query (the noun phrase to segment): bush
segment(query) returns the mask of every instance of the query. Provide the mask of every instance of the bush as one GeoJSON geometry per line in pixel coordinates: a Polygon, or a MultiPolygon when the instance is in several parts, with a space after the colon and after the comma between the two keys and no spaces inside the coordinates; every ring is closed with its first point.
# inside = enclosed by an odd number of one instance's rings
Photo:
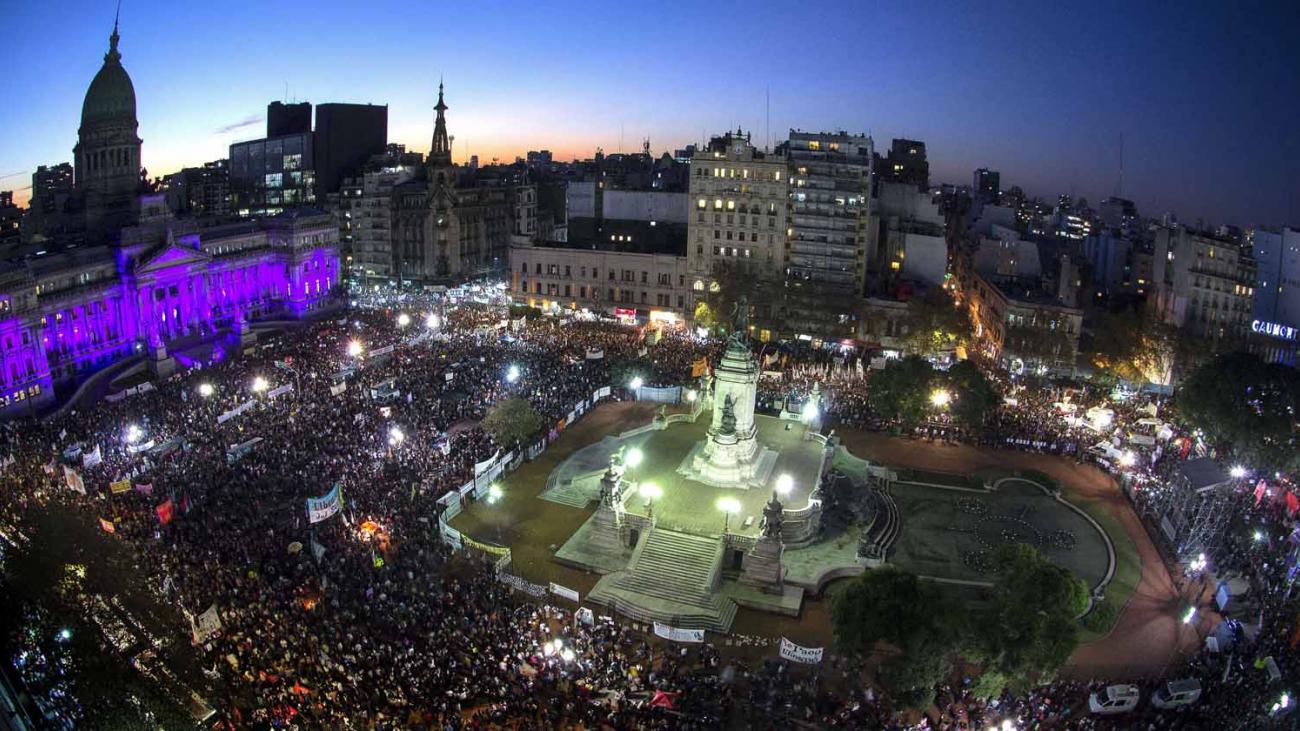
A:
{"type": "Polygon", "coordinates": [[[1104,635],[1112,629],[1117,620],[1120,613],[1120,609],[1115,602],[1108,598],[1095,603],[1091,611],[1080,620],[1081,627],[1087,631],[1097,635],[1104,635]]]}

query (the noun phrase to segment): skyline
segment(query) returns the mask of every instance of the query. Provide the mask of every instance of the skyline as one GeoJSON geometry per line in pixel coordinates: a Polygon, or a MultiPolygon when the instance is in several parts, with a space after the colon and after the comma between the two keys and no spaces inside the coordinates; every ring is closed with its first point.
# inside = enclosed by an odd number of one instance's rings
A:
{"type": "MultiPolygon", "coordinates": [[[[692,5],[665,2],[650,11],[614,6],[496,4],[439,14],[415,2],[377,2],[369,22],[359,23],[341,2],[320,2],[308,18],[298,8],[235,3],[214,7],[148,6],[127,1],[121,15],[123,62],[136,88],[144,164],[152,177],[227,156],[229,143],[263,136],[266,103],[287,97],[312,102],[367,102],[389,105],[389,141],[427,152],[439,78],[445,78],[455,160],[510,161],[532,149],[550,149],[558,160],[590,157],[596,150],[634,152],[648,136],[655,155],[739,126],[754,132],[755,142],[780,141],[789,128],[869,133],[881,152],[898,136],[926,142],[934,182],[966,184],[977,166],[1001,171],[1003,188],[1015,185],[1047,200],[1068,192],[1095,203],[1118,191],[1120,136],[1124,139],[1123,193],[1147,216],[1173,210],[1181,220],[1256,225],[1295,224],[1300,213],[1300,140],[1288,121],[1300,113],[1299,52],[1281,42],[1300,17],[1295,7],[1268,8],[1244,20],[1221,8],[1182,8],[1175,18],[1149,8],[962,7],[939,4],[903,8],[755,3],[732,5],[701,19],[692,5]],[[771,93],[770,127],[764,98],[771,93]]],[[[9,12],[18,37],[5,48],[9,68],[37,67],[41,72],[12,75],[17,109],[1,118],[0,187],[25,202],[35,166],[70,161],[82,99],[108,45],[114,2],[72,2],[58,8],[24,5],[9,12]]]]}

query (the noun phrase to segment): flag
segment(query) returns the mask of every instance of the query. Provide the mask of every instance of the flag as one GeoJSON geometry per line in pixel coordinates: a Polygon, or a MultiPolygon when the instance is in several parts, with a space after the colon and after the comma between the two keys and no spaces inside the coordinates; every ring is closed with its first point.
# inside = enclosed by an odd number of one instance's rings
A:
{"type": "Polygon", "coordinates": [[[174,513],[174,502],[171,498],[160,504],[156,508],[156,512],[160,521],[163,525],[167,525],[172,521],[174,513]]]}
{"type": "Polygon", "coordinates": [[[140,483],[135,486],[135,490],[141,494],[150,495],[152,494],[153,487],[151,483],[140,483]]]}
{"type": "Polygon", "coordinates": [[[318,498],[310,497],[306,499],[309,522],[314,523],[326,520],[342,510],[341,487],[337,483],[330,491],[318,498]]]}
{"type": "Polygon", "coordinates": [[[674,704],[674,699],[677,693],[660,690],[656,690],[649,704],[652,707],[661,707],[672,711],[674,704]]]}
{"type": "Polygon", "coordinates": [[[1293,491],[1288,490],[1285,496],[1287,513],[1289,517],[1294,517],[1299,509],[1300,511],[1300,499],[1298,499],[1293,491]]]}
{"type": "Polygon", "coordinates": [[[111,534],[115,532],[115,527],[113,523],[101,517],[99,520],[102,529],[106,532],[111,534]]]}
{"type": "Polygon", "coordinates": [[[131,490],[132,484],[130,478],[126,478],[110,483],[110,489],[113,494],[119,494],[128,492],[131,490]]]}
{"type": "Polygon", "coordinates": [[[1255,507],[1259,507],[1266,492],[1266,482],[1261,478],[1258,482],[1254,493],[1255,497],[1255,507]]]}
{"type": "Polygon", "coordinates": [[[65,465],[63,468],[65,481],[69,489],[84,496],[86,492],[83,479],[75,470],[65,465]]]}

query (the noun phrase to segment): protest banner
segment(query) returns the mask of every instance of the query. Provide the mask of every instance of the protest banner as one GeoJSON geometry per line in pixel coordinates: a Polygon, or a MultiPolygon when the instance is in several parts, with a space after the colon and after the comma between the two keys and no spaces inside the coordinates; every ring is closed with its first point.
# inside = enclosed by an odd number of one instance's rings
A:
{"type": "Polygon", "coordinates": [[[86,494],[84,482],[79,474],[73,469],[65,465],[63,468],[64,472],[65,481],[69,489],[82,495],[86,494]]]}
{"type": "Polygon", "coordinates": [[[573,589],[551,582],[549,588],[550,593],[576,603],[580,602],[579,593],[573,589]]]}
{"type": "Polygon", "coordinates": [[[700,629],[687,629],[675,627],[655,621],[653,629],[655,635],[671,641],[689,643],[702,643],[704,640],[704,630],[700,629]]]}
{"type": "Polygon", "coordinates": [[[216,634],[223,627],[215,603],[205,611],[196,617],[191,619],[192,633],[194,644],[201,644],[216,634]]]}
{"type": "Polygon", "coordinates": [[[130,491],[132,487],[132,483],[130,478],[124,478],[110,483],[110,490],[112,494],[122,494],[130,491]]]}
{"type": "Polygon", "coordinates": [[[817,664],[823,660],[824,648],[809,648],[798,645],[783,637],[781,637],[780,656],[784,659],[805,664],[817,664]]]}
{"type": "Polygon", "coordinates": [[[327,519],[340,512],[342,508],[341,489],[337,483],[331,490],[321,497],[314,498],[310,497],[306,499],[307,507],[307,513],[310,523],[316,523],[327,519]]]}

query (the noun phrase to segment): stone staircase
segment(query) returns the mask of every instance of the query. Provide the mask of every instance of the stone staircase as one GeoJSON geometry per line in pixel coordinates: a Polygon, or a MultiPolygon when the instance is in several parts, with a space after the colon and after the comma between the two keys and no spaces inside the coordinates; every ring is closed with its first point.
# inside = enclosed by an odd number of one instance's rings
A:
{"type": "Polygon", "coordinates": [[[864,530],[865,539],[864,544],[865,550],[860,549],[860,553],[869,560],[883,562],[887,557],[890,549],[901,531],[901,516],[895,501],[887,488],[871,489],[872,494],[876,501],[871,523],[864,530]]]}
{"type": "Polygon", "coordinates": [[[603,576],[587,597],[593,602],[606,605],[631,618],[648,622],[660,622],[684,628],[728,631],[737,608],[731,599],[716,593],[725,546],[719,538],[698,536],[654,527],[641,539],[626,570],[603,576]]]}

